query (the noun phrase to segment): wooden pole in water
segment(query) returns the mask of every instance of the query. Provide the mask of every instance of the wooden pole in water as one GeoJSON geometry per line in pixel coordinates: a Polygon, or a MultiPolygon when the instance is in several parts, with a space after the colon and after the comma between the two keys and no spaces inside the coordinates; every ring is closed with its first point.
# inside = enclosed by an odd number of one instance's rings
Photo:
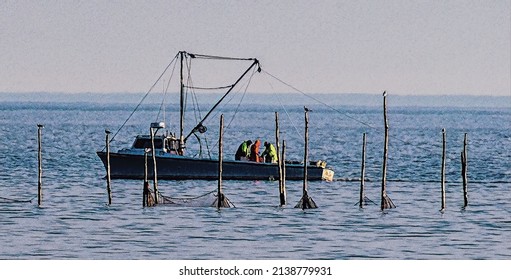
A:
{"type": "Polygon", "coordinates": [[[45,127],[41,124],[37,124],[38,130],[38,206],[41,206],[42,202],[42,128],[45,127]]]}
{"type": "Polygon", "coordinates": [[[365,169],[366,149],[366,133],[363,133],[363,138],[362,157],[361,176],[360,182],[361,180],[360,188],[359,207],[362,208],[363,208],[364,202],[365,193],[364,195],[365,174],[365,169]]]}
{"type": "Polygon", "coordinates": [[[303,189],[303,194],[305,198],[308,194],[307,192],[308,184],[308,142],[309,134],[308,130],[309,114],[308,115],[309,110],[307,108],[303,108],[305,109],[305,136],[304,143],[305,141],[304,150],[304,168],[303,189]]]}
{"type": "Polygon", "coordinates": [[[463,184],[464,204],[464,208],[468,206],[468,189],[467,164],[467,133],[465,133],[464,136],[464,143],[463,150],[461,155],[462,161],[462,172],[463,184]]]}
{"type": "MultiPolygon", "coordinates": [[[[279,194],[281,193],[282,185],[282,169],[280,151],[280,146],[279,133],[280,135],[279,127],[278,116],[278,112],[275,112],[275,139],[277,155],[278,174],[279,178],[279,194]]],[[[280,202],[280,203],[282,207],[282,199],[280,202]]]]}
{"type": "Polygon", "coordinates": [[[384,99],[383,105],[384,107],[384,123],[385,127],[384,138],[384,155],[383,160],[382,177],[382,181],[381,200],[381,210],[387,209],[385,201],[386,191],[386,174],[387,168],[388,146],[388,124],[386,110],[386,92],[383,93],[384,99]]]}
{"type": "Polygon", "coordinates": [[[281,206],[285,205],[286,203],[286,181],[285,162],[285,157],[286,143],[284,139],[282,142],[282,148],[281,157],[279,157],[281,161],[282,180],[280,192],[280,196],[281,206]]]}
{"type": "Polygon", "coordinates": [[[301,208],[302,210],[306,209],[317,208],[316,204],[310,196],[309,198],[307,186],[308,180],[308,170],[307,172],[308,166],[308,139],[309,135],[308,130],[308,119],[309,119],[308,115],[309,109],[305,107],[304,106],[305,114],[305,134],[304,163],[304,167],[303,190],[303,194],[302,198],[299,203],[294,207],[297,208],[301,208]]]}
{"type": "Polygon", "coordinates": [[[384,107],[384,123],[385,127],[384,138],[384,151],[382,177],[382,181],[381,200],[381,210],[386,209],[385,197],[386,195],[386,174],[387,168],[388,146],[388,124],[386,110],[386,92],[383,93],[384,99],[383,105],[384,107]]]}
{"type": "Polygon", "coordinates": [[[277,153],[278,165],[279,186],[280,207],[281,206],[285,205],[285,195],[283,192],[283,180],[282,161],[282,157],[280,153],[280,143],[279,136],[280,136],[278,116],[278,112],[275,112],[275,128],[276,126],[275,133],[275,140],[277,153]]]}
{"type": "Polygon", "coordinates": [[[305,131],[304,158],[304,168],[303,189],[303,195],[302,197],[303,201],[302,206],[302,210],[308,208],[307,206],[308,202],[308,153],[308,124],[309,118],[308,111],[310,111],[306,108],[304,108],[305,112],[305,131]]]}
{"type": "Polygon", "coordinates": [[[149,206],[148,203],[148,194],[149,196],[148,189],[148,165],[147,160],[148,148],[144,149],[144,173],[143,192],[143,207],[149,206]]]}
{"type": "Polygon", "coordinates": [[[383,100],[384,122],[385,127],[384,144],[384,148],[382,178],[381,202],[381,210],[391,208],[395,208],[395,206],[388,196],[386,192],[386,179],[388,152],[388,135],[389,127],[387,115],[387,103],[386,99],[387,95],[386,91],[384,91],[383,96],[383,100]]]}
{"type": "Polygon", "coordinates": [[[223,134],[224,118],[223,113],[220,117],[219,141],[218,148],[219,146],[219,155],[218,176],[218,182],[217,203],[217,208],[219,208],[223,207],[222,202],[223,204],[224,197],[222,191],[222,187],[223,165],[223,134]]]}
{"type": "Polygon", "coordinates": [[[442,155],[441,176],[441,210],[439,211],[444,211],[446,206],[445,185],[445,174],[446,154],[446,131],[444,127],[442,130],[442,155]]]}
{"type": "Polygon", "coordinates": [[[105,130],[106,138],[105,143],[106,141],[106,159],[107,165],[106,169],[107,173],[106,175],[107,185],[108,201],[108,205],[111,205],[112,201],[111,187],[110,160],[110,147],[109,143],[110,143],[109,139],[109,135],[111,132],[107,130],[105,130]]]}
{"type": "Polygon", "coordinates": [[[154,136],[153,129],[151,126],[150,130],[151,138],[152,151],[153,167],[153,178],[154,196],[154,200],[155,204],[158,204],[158,195],[157,176],[157,172],[156,153],[155,149],[154,136]]]}

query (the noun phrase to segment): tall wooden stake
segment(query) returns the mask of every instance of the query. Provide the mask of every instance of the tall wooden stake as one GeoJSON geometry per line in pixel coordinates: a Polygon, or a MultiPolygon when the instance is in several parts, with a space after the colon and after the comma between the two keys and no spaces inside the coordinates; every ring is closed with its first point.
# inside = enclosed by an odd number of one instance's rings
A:
{"type": "Polygon", "coordinates": [[[105,129],[106,137],[106,159],[107,165],[106,169],[107,173],[106,175],[107,185],[108,201],[108,205],[111,205],[112,201],[111,187],[110,160],[110,147],[109,142],[110,144],[109,137],[110,131],[106,130],[105,129]]]}
{"type": "MultiPolygon", "coordinates": [[[[277,155],[278,174],[279,178],[279,194],[281,194],[282,186],[282,170],[280,150],[279,133],[280,133],[279,129],[278,112],[275,112],[275,139],[277,155]]],[[[282,197],[280,200],[280,204],[282,207],[282,197]]]]}
{"type": "Polygon", "coordinates": [[[222,191],[222,187],[223,165],[223,134],[224,118],[223,113],[220,117],[219,141],[218,148],[219,146],[219,154],[218,177],[218,181],[217,202],[217,208],[219,208],[223,207],[224,196],[222,191]]]}
{"type": "Polygon", "coordinates": [[[147,148],[145,149],[144,150],[144,173],[143,192],[143,207],[149,206],[148,200],[149,192],[148,173],[148,162],[147,156],[148,152],[149,152],[147,148]]]}
{"type": "Polygon", "coordinates": [[[281,157],[279,157],[281,161],[282,180],[280,192],[280,196],[281,206],[285,205],[286,203],[286,178],[285,161],[285,157],[286,143],[284,139],[282,142],[282,146],[281,157]]]}
{"type": "Polygon", "coordinates": [[[442,130],[442,155],[441,176],[441,210],[439,211],[444,211],[446,206],[445,185],[445,173],[446,153],[446,131],[444,127],[442,130]]]}
{"type": "Polygon", "coordinates": [[[365,168],[366,148],[366,133],[363,133],[363,137],[362,154],[362,158],[361,175],[360,182],[361,180],[360,188],[359,207],[362,209],[365,203],[364,199],[365,199],[364,189],[365,179],[365,168]]]}
{"type": "Polygon", "coordinates": [[[386,175],[387,169],[388,147],[388,132],[389,128],[387,116],[387,110],[386,99],[387,95],[385,90],[382,97],[384,97],[383,102],[384,119],[385,131],[384,148],[382,178],[381,202],[381,208],[382,212],[385,209],[391,208],[395,208],[395,206],[391,200],[388,196],[386,192],[386,175]]]}
{"type": "Polygon", "coordinates": [[[309,134],[308,129],[309,115],[308,110],[309,109],[305,108],[305,125],[304,154],[304,168],[303,189],[303,194],[305,198],[308,194],[307,195],[308,189],[308,142],[309,134]]]}
{"type": "Polygon", "coordinates": [[[277,153],[278,165],[279,186],[280,206],[282,206],[286,204],[285,198],[285,194],[283,191],[283,178],[282,161],[282,157],[280,153],[280,143],[279,136],[280,136],[278,116],[278,112],[275,112],[275,128],[276,126],[275,133],[275,140],[277,153]]]}
{"type": "Polygon", "coordinates": [[[41,206],[42,202],[42,128],[45,127],[41,124],[37,124],[38,128],[38,206],[41,206]]]}
{"type": "Polygon", "coordinates": [[[223,173],[223,136],[224,122],[224,118],[223,113],[220,117],[220,127],[219,131],[218,152],[218,181],[217,200],[210,206],[215,206],[218,208],[216,209],[225,208],[230,208],[231,204],[227,197],[223,194],[222,185],[223,179],[222,181],[223,173]]]}
{"type": "Polygon", "coordinates": [[[152,149],[153,169],[153,178],[154,196],[155,204],[158,204],[158,195],[157,176],[157,172],[156,153],[155,149],[154,136],[153,129],[151,126],[150,130],[151,138],[152,149]]]}
{"type": "Polygon", "coordinates": [[[309,197],[308,192],[308,156],[308,140],[309,136],[308,133],[309,109],[305,107],[304,106],[305,114],[305,134],[304,157],[304,167],[303,190],[303,194],[302,198],[299,203],[294,207],[297,208],[301,208],[302,210],[307,209],[313,208],[317,208],[317,206],[311,197],[309,197]]]}
{"type": "Polygon", "coordinates": [[[467,133],[465,133],[464,136],[464,143],[463,150],[461,154],[462,168],[463,187],[464,201],[464,208],[468,206],[468,189],[467,164],[467,133]]]}

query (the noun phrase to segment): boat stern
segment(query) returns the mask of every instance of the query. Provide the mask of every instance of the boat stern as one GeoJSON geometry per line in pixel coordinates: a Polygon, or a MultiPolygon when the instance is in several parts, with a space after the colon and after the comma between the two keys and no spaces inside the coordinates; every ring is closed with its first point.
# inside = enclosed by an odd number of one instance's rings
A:
{"type": "Polygon", "coordinates": [[[322,174],[322,180],[328,181],[329,182],[333,181],[334,173],[334,171],[330,169],[324,168],[322,174]]]}
{"type": "Polygon", "coordinates": [[[320,160],[317,161],[310,161],[311,165],[313,165],[322,169],[322,172],[321,179],[329,182],[333,181],[334,173],[333,169],[327,168],[327,164],[326,161],[320,160]]]}

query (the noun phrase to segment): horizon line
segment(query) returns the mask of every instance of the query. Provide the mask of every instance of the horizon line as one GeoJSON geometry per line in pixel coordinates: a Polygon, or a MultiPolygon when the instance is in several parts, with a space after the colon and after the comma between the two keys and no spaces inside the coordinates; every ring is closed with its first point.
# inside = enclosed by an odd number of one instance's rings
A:
{"type": "MultiPolygon", "coordinates": [[[[108,95],[124,94],[128,95],[147,94],[147,92],[90,92],[86,91],[80,92],[51,91],[0,91],[0,95],[9,94],[13,95],[18,94],[28,95],[29,94],[51,94],[74,95],[82,95],[86,94],[101,95],[103,94],[108,95]]],[[[431,97],[437,97],[441,96],[452,97],[507,97],[511,98],[511,93],[508,95],[499,95],[501,94],[493,95],[478,93],[479,94],[467,93],[402,93],[398,92],[394,93],[385,90],[389,96],[399,96],[404,97],[409,96],[414,97],[418,96],[431,97]]],[[[383,91],[371,93],[372,92],[315,92],[305,93],[305,94],[318,95],[382,95],[383,91]]],[[[304,94],[300,92],[250,92],[248,93],[257,94],[304,94]]],[[[203,93],[207,95],[212,94],[216,94],[219,92],[213,92],[209,93],[203,93]]],[[[152,92],[150,93],[157,94],[162,92],[152,92]]],[[[170,93],[178,93],[177,91],[175,92],[167,92],[170,93]]]]}

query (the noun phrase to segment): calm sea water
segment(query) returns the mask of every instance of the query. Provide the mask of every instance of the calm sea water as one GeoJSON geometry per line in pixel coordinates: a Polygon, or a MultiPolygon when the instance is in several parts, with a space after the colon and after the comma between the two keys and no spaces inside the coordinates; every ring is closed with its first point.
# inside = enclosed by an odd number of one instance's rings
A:
{"type": "MultiPolygon", "coordinates": [[[[113,204],[108,207],[104,169],[95,152],[103,148],[105,138],[104,129],[115,131],[132,111],[133,105],[78,103],[20,103],[2,102],[0,106],[0,244],[0,259],[390,259],[511,259],[511,109],[389,107],[390,136],[387,192],[398,208],[379,211],[383,141],[382,109],[378,107],[335,107],[336,111],[317,105],[310,105],[310,159],[324,159],[335,172],[335,182],[309,182],[309,193],[320,208],[303,211],[294,207],[301,197],[302,182],[287,181],[288,206],[279,207],[278,183],[274,181],[224,181],[224,192],[237,208],[219,210],[205,207],[142,207],[142,181],[113,180],[113,204]],[[366,196],[376,203],[361,209],[355,205],[358,201],[362,135],[367,132],[367,171],[366,196]],[[447,210],[440,212],[440,179],[442,128],[447,130],[447,210]],[[468,133],[469,206],[463,210],[460,157],[464,133],[468,133]],[[37,207],[37,123],[43,124],[43,206],[37,207]],[[12,203],[5,199],[34,200],[30,203],[12,203]]],[[[233,157],[238,144],[247,138],[274,141],[274,107],[253,106],[242,110],[232,106],[226,108],[225,157],[233,157]]],[[[282,136],[288,142],[287,158],[299,160],[303,157],[303,107],[288,106],[280,113],[282,136]]],[[[148,132],[148,123],[157,119],[154,111],[159,105],[150,105],[137,112],[116,137],[111,146],[114,150],[131,144],[134,135],[148,132]]],[[[166,195],[178,197],[198,196],[216,188],[216,181],[159,181],[159,188],[166,195]]],[[[209,137],[202,145],[211,149],[211,156],[216,157],[218,113],[207,123],[209,137]]],[[[166,120],[175,131],[176,117],[172,106],[166,120]]],[[[189,154],[196,154],[198,145],[190,143],[189,154]]]]}

